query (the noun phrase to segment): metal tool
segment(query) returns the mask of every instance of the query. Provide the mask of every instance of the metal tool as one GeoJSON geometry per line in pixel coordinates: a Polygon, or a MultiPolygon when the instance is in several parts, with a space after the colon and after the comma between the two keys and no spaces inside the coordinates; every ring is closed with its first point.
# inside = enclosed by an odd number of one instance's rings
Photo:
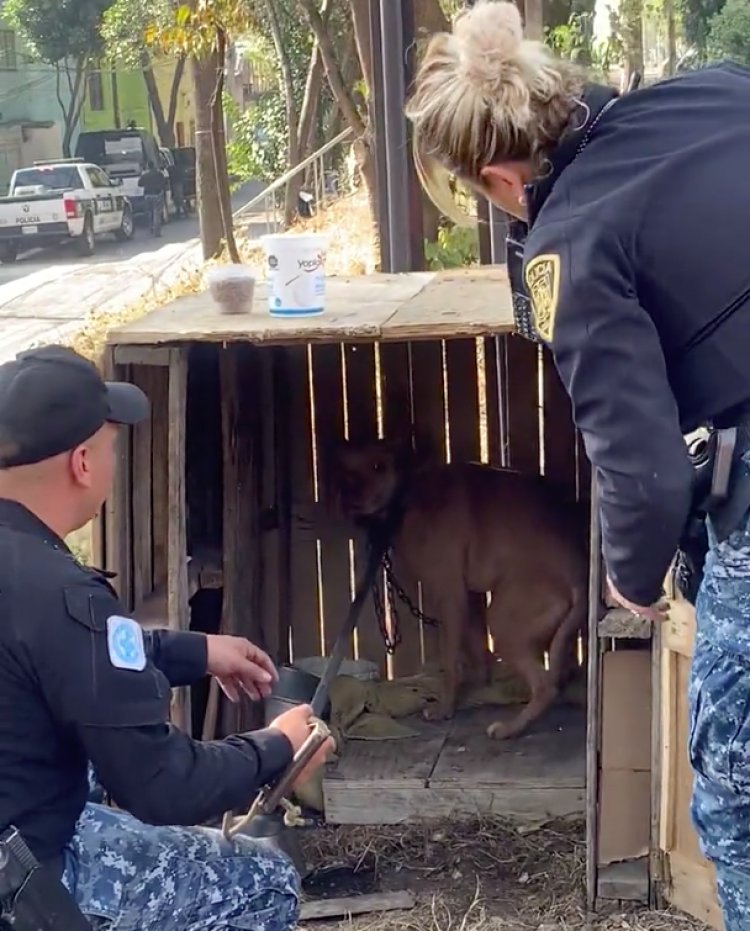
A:
{"type": "Polygon", "coordinates": [[[311,702],[313,717],[310,735],[287,768],[274,783],[263,788],[246,814],[234,819],[229,812],[224,817],[222,831],[228,840],[241,833],[288,855],[303,879],[308,873],[302,852],[295,832],[288,829],[306,825],[300,809],[286,800],[300,775],[331,735],[329,729],[320,718],[328,702],[330,686],[338,674],[363,607],[369,595],[387,549],[392,521],[386,520],[378,529],[371,532],[369,557],[364,573],[311,702]]]}

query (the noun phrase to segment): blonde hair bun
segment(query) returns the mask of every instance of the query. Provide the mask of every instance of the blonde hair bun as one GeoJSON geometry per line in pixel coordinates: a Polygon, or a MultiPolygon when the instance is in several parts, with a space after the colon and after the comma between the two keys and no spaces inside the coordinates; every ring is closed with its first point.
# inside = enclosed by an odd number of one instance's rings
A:
{"type": "Polygon", "coordinates": [[[523,26],[520,12],[515,3],[507,0],[479,0],[475,6],[459,15],[454,24],[453,32],[459,47],[460,64],[466,78],[476,85],[496,84],[507,66],[514,63],[523,42],[523,26]]]}

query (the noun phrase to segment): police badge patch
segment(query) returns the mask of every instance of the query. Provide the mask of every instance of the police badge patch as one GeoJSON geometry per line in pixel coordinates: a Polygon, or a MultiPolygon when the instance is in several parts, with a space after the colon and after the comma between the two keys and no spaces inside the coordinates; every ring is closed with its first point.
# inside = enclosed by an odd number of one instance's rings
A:
{"type": "Polygon", "coordinates": [[[539,336],[546,342],[551,343],[559,296],[560,259],[557,254],[543,254],[532,259],[527,265],[525,271],[525,280],[532,304],[534,324],[539,336]]]}

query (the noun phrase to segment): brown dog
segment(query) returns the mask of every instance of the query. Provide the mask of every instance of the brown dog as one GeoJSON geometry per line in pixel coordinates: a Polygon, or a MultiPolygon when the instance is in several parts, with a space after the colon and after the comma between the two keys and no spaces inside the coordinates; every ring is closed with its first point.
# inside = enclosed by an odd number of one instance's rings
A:
{"type": "Polygon", "coordinates": [[[397,578],[422,583],[425,613],[439,620],[441,655],[446,682],[444,701],[428,715],[433,719],[453,716],[461,673],[462,657],[471,681],[488,680],[492,669],[485,633],[488,624],[497,656],[511,665],[527,683],[532,697],[523,710],[508,724],[492,724],[487,733],[498,740],[518,735],[550,707],[573,664],[575,639],[586,621],[588,569],[583,516],[575,504],[563,503],[557,490],[541,478],[475,464],[461,464],[413,468],[392,444],[382,441],[363,446],[345,445],[338,457],[338,484],[342,508],[348,517],[359,522],[384,516],[398,495],[402,518],[392,540],[392,560],[397,578]],[[486,621],[476,613],[476,593],[492,593],[486,621]],[[544,669],[543,652],[549,651],[550,669],[544,669]]]}

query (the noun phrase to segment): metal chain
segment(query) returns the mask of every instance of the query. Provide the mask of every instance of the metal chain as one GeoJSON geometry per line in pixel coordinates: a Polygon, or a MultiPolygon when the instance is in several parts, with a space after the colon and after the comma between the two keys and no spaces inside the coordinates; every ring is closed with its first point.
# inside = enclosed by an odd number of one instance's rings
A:
{"type": "Polygon", "coordinates": [[[397,600],[405,605],[414,618],[426,625],[435,627],[439,625],[439,621],[429,616],[414,602],[406,591],[397,580],[389,553],[385,552],[382,562],[385,576],[385,583],[391,616],[393,632],[389,632],[382,597],[377,579],[373,587],[373,597],[376,616],[388,655],[393,655],[402,641],[397,600]]]}

